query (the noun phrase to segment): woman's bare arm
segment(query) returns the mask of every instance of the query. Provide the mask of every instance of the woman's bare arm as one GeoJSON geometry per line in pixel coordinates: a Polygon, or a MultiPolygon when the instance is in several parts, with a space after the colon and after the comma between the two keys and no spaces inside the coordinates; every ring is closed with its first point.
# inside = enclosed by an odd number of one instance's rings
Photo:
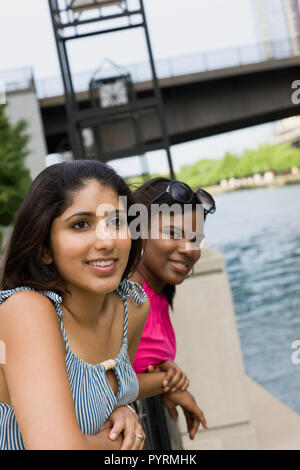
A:
{"type": "Polygon", "coordinates": [[[15,414],[26,449],[119,449],[122,442],[108,440],[109,429],[94,436],[87,436],[82,433],[77,421],[72,394],[68,378],[65,362],[65,347],[61,332],[58,318],[53,304],[45,297],[38,293],[21,291],[6,300],[0,307],[0,339],[6,343],[6,363],[3,368],[15,414]]]}
{"type": "MultiPolygon", "coordinates": [[[[145,303],[141,305],[136,304],[131,297],[128,300],[128,350],[130,361],[133,362],[142,334],[150,308],[150,302],[147,296],[145,303]]],[[[139,385],[139,392],[138,399],[154,396],[163,393],[163,382],[167,372],[154,372],[148,373],[137,374],[139,385]]]]}
{"type": "Polygon", "coordinates": [[[164,393],[163,384],[165,378],[166,372],[153,372],[151,373],[143,373],[137,374],[139,385],[139,392],[138,399],[143,399],[158,395],[164,393]]]}
{"type": "Polygon", "coordinates": [[[128,300],[128,330],[127,334],[128,342],[128,353],[131,364],[134,359],[143,331],[150,309],[150,302],[148,296],[143,304],[139,305],[135,303],[131,296],[130,296],[128,300]]]}

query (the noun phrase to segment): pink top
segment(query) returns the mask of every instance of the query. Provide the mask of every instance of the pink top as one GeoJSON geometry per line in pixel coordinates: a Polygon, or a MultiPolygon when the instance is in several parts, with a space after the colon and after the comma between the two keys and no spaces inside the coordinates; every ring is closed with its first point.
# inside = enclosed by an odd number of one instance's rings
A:
{"type": "Polygon", "coordinates": [[[163,293],[158,294],[148,286],[144,279],[143,282],[143,287],[150,301],[150,310],[142,335],[133,364],[133,368],[136,373],[141,373],[146,371],[148,366],[151,365],[155,366],[166,360],[174,361],[176,353],[176,340],[174,330],[170,321],[169,308],[169,304],[163,293]]]}

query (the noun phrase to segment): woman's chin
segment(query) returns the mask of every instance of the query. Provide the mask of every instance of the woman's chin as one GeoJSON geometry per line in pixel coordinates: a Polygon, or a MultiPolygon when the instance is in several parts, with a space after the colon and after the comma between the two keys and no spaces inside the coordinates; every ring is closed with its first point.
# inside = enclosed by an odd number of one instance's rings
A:
{"type": "Polygon", "coordinates": [[[175,283],[173,284],[178,285],[179,285],[183,283],[185,279],[184,276],[183,278],[179,280],[175,283]]]}
{"type": "Polygon", "coordinates": [[[100,279],[95,282],[94,278],[90,283],[86,284],[85,285],[86,289],[91,291],[95,294],[106,294],[111,292],[117,289],[121,281],[121,277],[112,276],[111,277],[107,277],[100,280],[100,279]]]}
{"type": "Polygon", "coordinates": [[[185,279],[185,276],[183,274],[179,273],[170,273],[170,276],[168,276],[167,284],[174,285],[178,285],[182,283],[185,279]]]}

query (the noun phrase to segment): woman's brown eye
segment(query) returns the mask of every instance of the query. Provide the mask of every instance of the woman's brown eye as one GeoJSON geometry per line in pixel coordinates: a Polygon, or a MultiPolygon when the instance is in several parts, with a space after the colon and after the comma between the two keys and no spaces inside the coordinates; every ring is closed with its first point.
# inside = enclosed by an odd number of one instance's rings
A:
{"type": "Polygon", "coordinates": [[[88,222],[84,221],[79,221],[75,223],[72,227],[74,230],[78,230],[85,227],[82,226],[78,228],[80,229],[76,228],[76,226],[79,226],[79,224],[85,224],[88,222]]]}

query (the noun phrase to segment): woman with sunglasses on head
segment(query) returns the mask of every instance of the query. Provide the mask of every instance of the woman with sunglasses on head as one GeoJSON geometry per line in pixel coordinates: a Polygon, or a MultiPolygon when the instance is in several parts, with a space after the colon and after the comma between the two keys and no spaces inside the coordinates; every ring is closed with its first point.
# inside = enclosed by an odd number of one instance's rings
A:
{"type": "Polygon", "coordinates": [[[34,181],[16,217],[4,264],[0,288],[0,342],[6,346],[6,361],[0,365],[0,450],[39,449],[143,449],[145,435],[134,411],[126,406],[138,397],[139,387],[136,375],[131,366],[149,309],[149,302],[139,285],[126,279],[140,261],[141,239],[131,240],[129,224],[131,219],[128,212],[135,199],[126,183],[108,166],[97,161],[79,160],[53,165],[42,171],[34,181]],[[127,208],[120,206],[119,196],[127,197],[127,208]]]}
{"type": "Polygon", "coordinates": [[[176,351],[176,340],[169,314],[169,306],[173,307],[173,302],[175,294],[175,286],[182,283],[190,273],[201,255],[201,248],[203,244],[203,226],[207,213],[215,213],[215,203],[211,195],[205,191],[200,189],[195,192],[188,186],[183,183],[163,178],[155,178],[148,181],[138,188],[135,193],[141,203],[147,207],[149,218],[149,235],[144,245],[144,254],[135,274],[131,277],[142,285],[149,298],[151,307],[133,364],[134,369],[138,375],[140,383],[150,381],[150,375],[156,374],[157,381],[161,380],[161,398],[172,418],[176,419],[178,415],[176,406],[181,406],[186,418],[189,435],[193,439],[200,424],[207,427],[204,415],[187,389],[189,385],[189,380],[180,368],[174,362],[176,351]],[[165,217],[159,213],[153,216],[152,209],[156,204],[170,208],[176,204],[181,209],[178,214],[165,217]],[[157,230],[158,237],[152,237],[154,224],[157,230]]]}

